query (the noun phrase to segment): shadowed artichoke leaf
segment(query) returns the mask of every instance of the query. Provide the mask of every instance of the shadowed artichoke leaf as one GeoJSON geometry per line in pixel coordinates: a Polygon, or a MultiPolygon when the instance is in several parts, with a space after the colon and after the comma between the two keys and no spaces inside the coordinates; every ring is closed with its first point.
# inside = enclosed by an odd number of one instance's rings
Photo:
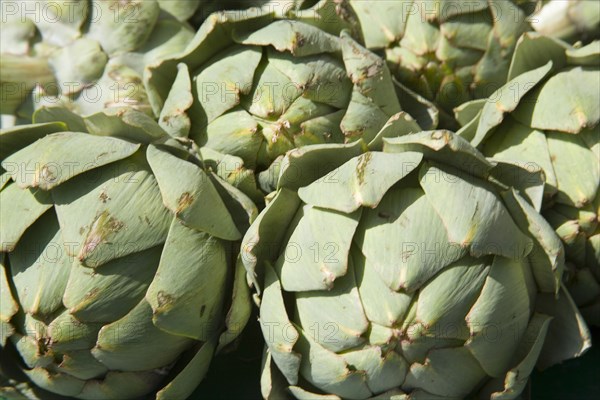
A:
{"type": "MultiPolygon", "coordinates": [[[[535,163],[517,162],[512,162],[496,161],[496,165],[491,172],[490,181],[494,182],[498,182],[502,184],[513,188],[519,192],[521,196],[529,202],[536,211],[541,210],[544,191],[546,188],[544,171],[535,163]]],[[[552,188],[547,190],[551,192],[552,188]]]]}
{"type": "Polygon", "coordinates": [[[296,193],[284,188],[279,190],[266,207],[258,216],[246,233],[243,239],[241,249],[241,258],[248,275],[248,279],[254,286],[259,295],[263,286],[258,282],[262,282],[264,278],[264,272],[262,268],[265,262],[274,262],[277,258],[286,233],[279,225],[288,226],[293,220],[297,212],[301,202],[296,193]]]}
{"type": "Polygon", "coordinates": [[[327,393],[335,394],[343,398],[367,398],[371,397],[373,393],[369,390],[367,383],[367,373],[364,371],[353,369],[346,361],[343,357],[328,350],[312,338],[308,327],[304,327],[304,330],[300,332],[297,346],[299,351],[306,356],[301,359],[300,372],[303,378],[304,378],[316,387],[327,393]],[[319,360],[319,362],[314,362],[314,360],[319,360]]]}
{"type": "Polygon", "coordinates": [[[405,112],[400,112],[393,115],[380,130],[377,134],[368,144],[369,150],[381,150],[384,143],[383,139],[403,136],[409,134],[413,134],[422,131],[422,130],[418,124],[411,115],[405,112]]]}
{"type": "Polygon", "coordinates": [[[597,89],[600,85],[600,76],[597,69],[581,67],[573,67],[559,72],[555,74],[542,84],[537,86],[525,96],[517,109],[512,113],[513,117],[522,123],[537,129],[552,130],[574,134],[580,133],[582,129],[596,127],[600,122],[600,108],[595,106],[600,103],[600,93],[597,89]],[[565,87],[570,89],[565,91],[565,87]]]}
{"type": "Polygon", "coordinates": [[[535,88],[537,84],[543,80],[548,75],[552,69],[552,61],[545,64],[536,69],[525,72],[507,83],[491,95],[490,98],[496,100],[486,102],[481,112],[481,115],[474,138],[470,141],[473,146],[479,146],[489,135],[493,128],[497,127],[504,119],[506,113],[514,111],[520,104],[525,95],[535,88]]]}
{"type": "Polygon", "coordinates": [[[92,355],[111,370],[124,371],[144,371],[162,367],[169,364],[177,359],[182,351],[191,345],[192,339],[181,336],[172,335],[155,326],[152,321],[152,309],[144,298],[140,303],[133,308],[126,316],[110,324],[104,325],[99,332],[97,341],[91,351],[92,355]],[[148,353],[148,346],[159,347],[164,350],[149,358],[148,353]]]}
{"type": "Polygon", "coordinates": [[[287,153],[280,165],[279,177],[277,181],[277,188],[286,188],[292,190],[296,190],[301,187],[306,186],[315,181],[321,178],[326,174],[334,170],[352,158],[362,154],[365,150],[366,145],[361,140],[348,144],[313,145],[295,149],[287,153]]]}
{"type": "MultiPolygon", "coordinates": [[[[391,327],[407,313],[412,299],[412,295],[403,291],[394,291],[386,284],[378,272],[376,267],[356,248],[351,254],[356,276],[356,281],[359,291],[364,312],[369,321],[387,327],[391,327]]],[[[370,338],[372,344],[374,340],[370,338]]]]}
{"type": "Polygon", "coordinates": [[[174,335],[179,335],[199,340],[206,341],[215,335],[220,326],[216,323],[222,312],[229,263],[225,243],[205,232],[192,229],[182,224],[178,219],[174,217],[161,257],[157,273],[146,294],[146,299],[151,306],[153,311],[152,320],[157,327],[174,335]],[[172,279],[173,273],[181,279],[172,279]]]}
{"type": "Polygon", "coordinates": [[[42,122],[30,125],[22,125],[13,127],[9,129],[4,129],[0,130],[0,159],[4,160],[9,156],[15,152],[26,147],[26,146],[35,142],[35,141],[53,133],[67,131],[72,126],[68,126],[63,122],[56,122],[54,120],[46,122],[42,122]]]}
{"type": "Polygon", "coordinates": [[[417,363],[411,364],[404,386],[407,390],[421,388],[432,394],[442,396],[454,396],[463,398],[468,395],[473,388],[487,376],[475,358],[470,354],[469,350],[463,347],[435,349],[430,351],[424,364],[417,363]],[[455,367],[460,364],[460,368],[455,367]]]}
{"type": "Polygon", "coordinates": [[[11,205],[11,207],[4,206],[0,207],[0,220],[2,220],[0,227],[0,236],[1,250],[4,252],[9,252],[13,250],[26,230],[48,210],[52,207],[50,196],[48,193],[40,190],[26,189],[20,189],[16,183],[11,183],[4,187],[0,192],[0,204],[11,205]]]}
{"type": "Polygon", "coordinates": [[[70,272],[62,300],[71,313],[80,321],[111,323],[123,317],[140,302],[155,275],[163,247],[156,246],[149,249],[133,253],[110,261],[97,270],[88,268],[76,261],[70,267],[70,272]]]}
{"type": "Polygon", "coordinates": [[[93,135],[118,137],[138,143],[150,143],[163,138],[168,137],[166,133],[153,118],[132,108],[108,108],[99,112],[85,117],[84,122],[89,133],[93,135]]]}
{"type": "Polygon", "coordinates": [[[239,46],[232,47],[221,53],[204,68],[200,73],[195,76],[194,81],[198,101],[205,116],[201,122],[202,125],[210,123],[227,111],[240,104],[242,95],[248,94],[252,87],[254,75],[262,56],[262,48],[253,46],[239,46]]]}
{"type": "Polygon", "coordinates": [[[61,309],[63,305],[62,301],[63,295],[70,272],[72,259],[68,256],[62,240],[59,225],[54,212],[50,211],[43,214],[37,222],[29,229],[25,233],[22,240],[10,256],[10,260],[12,280],[20,306],[24,312],[37,316],[49,316],[61,309]]]}
{"type": "Polygon", "coordinates": [[[466,326],[465,317],[478,298],[485,281],[489,274],[490,269],[486,259],[477,259],[466,256],[446,267],[421,288],[416,299],[416,322],[424,325],[425,329],[424,335],[432,335],[437,338],[463,339],[466,326]]]}
{"type": "Polygon", "coordinates": [[[19,311],[19,305],[16,300],[17,300],[13,294],[8,279],[8,275],[9,271],[6,267],[6,259],[4,253],[0,257],[0,322],[2,325],[0,328],[0,345],[5,346],[5,339],[11,334],[13,329],[10,327],[9,322],[13,316],[19,311]]]}
{"type": "Polygon", "coordinates": [[[200,348],[176,376],[156,394],[156,400],[164,400],[188,398],[192,394],[194,390],[202,380],[208,371],[210,363],[215,351],[215,340],[210,340],[202,344],[200,348]]]}
{"type": "Polygon", "coordinates": [[[287,244],[281,255],[275,264],[275,269],[280,272],[282,287],[287,291],[327,290],[333,287],[336,279],[345,275],[348,271],[349,251],[354,233],[361,215],[361,210],[347,214],[305,205],[300,211],[302,216],[286,243],[287,244]]]}
{"type": "Polygon", "coordinates": [[[188,137],[191,127],[191,121],[188,112],[189,112],[194,100],[192,93],[192,84],[187,65],[179,63],[178,68],[177,76],[161,111],[158,121],[160,127],[166,131],[171,137],[188,137]]]}
{"type": "Polygon", "coordinates": [[[310,291],[302,291],[295,294],[296,301],[297,319],[306,334],[311,335],[313,340],[325,348],[335,353],[357,347],[365,342],[364,335],[370,325],[364,313],[355,278],[353,264],[350,259],[346,275],[337,279],[330,290],[318,295],[310,291]]]}
{"type": "Polygon", "coordinates": [[[66,373],[73,376],[78,379],[87,380],[103,377],[108,371],[106,367],[96,359],[93,356],[90,351],[86,349],[86,350],[75,351],[67,352],[62,355],[62,359],[58,367],[57,366],[58,371],[66,373]]]}
{"type": "Polygon", "coordinates": [[[467,251],[457,244],[450,241],[442,220],[437,214],[423,191],[417,188],[391,189],[384,197],[379,206],[373,210],[365,210],[359,226],[355,240],[370,264],[377,272],[388,287],[396,291],[403,289],[410,293],[418,289],[443,268],[462,257],[467,251]]]}
{"type": "Polygon", "coordinates": [[[541,294],[538,299],[536,305],[536,311],[553,317],[552,323],[550,325],[538,360],[536,366],[541,369],[545,369],[551,366],[572,358],[578,357],[585,353],[592,345],[592,338],[589,329],[566,288],[561,284],[558,295],[547,293],[541,294]]]}
{"type": "Polygon", "coordinates": [[[88,132],[83,118],[66,108],[60,107],[50,107],[42,106],[34,112],[32,119],[35,125],[29,125],[30,129],[35,130],[34,128],[39,125],[44,125],[50,123],[56,124],[62,123],[66,125],[66,129],[63,130],[74,132],[88,132]]]}
{"type": "Polygon", "coordinates": [[[542,168],[545,178],[545,182],[554,189],[546,188],[545,190],[551,193],[557,187],[557,180],[546,136],[543,132],[529,127],[518,122],[509,116],[503,124],[498,127],[494,133],[483,145],[483,149],[484,154],[492,154],[495,159],[511,162],[517,162],[523,167],[529,170],[531,166],[542,168]]]}
{"type": "Polygon", "coordinates": [[[384,139],[384,152],[391,153],[399,153],[409,151],[421,152],[425,158],[431,161],[437,161],[460,169],[468,174],[483,178],[487,178],[489,171],[493,167],[493,163],[487,160],[479,151],[474,148],[463,138],[449,131],[444,130],[424,131],[395,138],[384,139]]]}
{"type": "MultiPolygon", "coordinates": [[[[600,183],[600,162],[598,156],[593,153],[579,135],[573,135],[556,132],[547,132],[547,139],[549,152],[556,177],[556,186],[558,190],[556,201],[560,203],[582,207],[593,202],[597,194],[600,183]],[[578,160],[574,164],[573,160],[578,160]]],[[[600,81],[597,86],[600,87],[600,81]]],[[[597,133],[600,134],[600,128],[597,133]]]]}
{"type": "Polygon", "coordinates": [[[279,20],[271,23],[265,27],[242,35],[236,31],[235,40],[241,44],[265,46],[273,46],[277,51],[282,52],[286,51],[298,57],[308,56],[323,53],[329,53],[341,50],[341,45],[338,37],[334,36],[323,31],[318,28],[299,21],[289,20],[279,20]]]}
{"type": "Polygon", "coordinates": [[[87,381],[80,395],[83,398],[93,398],[112,399],[127,398],[131,397],[135,398],[141,396],[154,390],[163,382],[164,376],[155,370],[147,370],[149,371],[129,372],[112,371],[107,373],[104,379],[87,381]]]}
{"type": "Polygon", "coordinates": [[[509,397],[507,398],[512,398],[523,391],[528,382],[541,350],[552,318],[544,314],[534,313],[530,320],[526,330],[523,334],[515,355],[513,359],[518,360],[518,364],[507,371],[505,376],[499,377],[488,382],[481,391],[481,396],[489,397],[493,399],[509,397]]]}
{"type": "Polygon", "coordinates": [[[281,372],[287,380],[289,384],[294,385],[298,383],[300,365],[302,356],[294,351],[295,346],[299,336],[299,332],[289,319],[287,311],[285,307],[281,284],[275,272],[268,261],[265,264],[264,287],[261,304],[259,321],[266,344],[274,361],[281,372]]]}
{"type": "Polygon", "coordinates": [[[508,80],[512,81],[521,74],[542,67],[551,60],[554,68],[558,70],[564,67],[566,63],[565,51],[569,47],[566,43],[550,37],[531,32],[527,32],[518,40],[509,71],[508,80]]]}
{"type": "Polygon", "coordinates": [[[59,395],[71,397],[79,395],[82,391],[86,383],[86,381],[78,379],[67,374],[63,373],[52,373],[44,368],[40,367],[36,367],[25,371],[25,373],[32,382],[39,387],[48,388],[46,389],[59,395]]]}
{"type": "Polygon", "coordinates": [[[366,375],[366,382],[369,389],[372,393],[381,393],[401,386],[405,378],[409,365],[397,352],[393,351],[384,353],[380,347],[372,346],[359,350],[347,352],[342,355],[347,364],[359,371],[363,371],[366,375]]]}
{"type": "Polygon", "coordinates": [[[239,337],[250,318],[252,312],[252,308],[250,288],[246,279],[246,272],[242,262],[242,258],[239,254],[235,266],[232,295],[231,296],[231,304],[225,318],[225,323],[227,330],[220,335],[216,352],[219,352],[239,337]]]}
{"type": "Polygon", "coordinates": [[[471,337],[465,346],[478,361],[487,374],[493,377],[499,377],[509,368],[516,350],[523,336],[534,308],[527,284],[536,285],[533,281],[528,282],[525,278],[523,269],[530,268],[526,259],[512,260],[504,257],[496,256],[490,268],[489,273],[479,296],[471,309],[465,317],[471,333],[471,337]],[[498,355],[498,348],[505,349],[498,355]]]}
{"type": "Polygon", "coordinates": [[[524,199],[513,189],[502,193],[506,205],[515,217],[520,229],[528,232],[533,239],[532,244],[531,251],[528,256],[536,282],[539,291],[543,293],[558,293],[559,284],[564,268],[564,250],[560,240],[552,228],[544,218],[524,199]]]}
{"type": "Polygon", "coordinates": [[[426,194],[427,198],[441,219],[448,232],[448,236],[451,243],[462,248],[468,248],[471,255],[476,257],[493,254],[500,255],[513,259],[522,258],[530,252],[532,247],[532,240],[519,229],[493,188],[489,183],[470,176],[454,168],[431,163],[423,163],[420,172],[421,185],[426,194]]]}

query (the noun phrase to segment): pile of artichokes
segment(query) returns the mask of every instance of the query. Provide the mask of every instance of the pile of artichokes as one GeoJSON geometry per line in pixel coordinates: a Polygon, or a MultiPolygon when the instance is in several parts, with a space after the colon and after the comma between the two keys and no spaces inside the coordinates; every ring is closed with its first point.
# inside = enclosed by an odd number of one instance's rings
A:
{"type": "Polygon", "coordinates": [[[251,383],[235,392],[246,399],[414,399],[535,399],[545,369],[588,354],[600,315],[600,7],[584,0],[226,0],[8,0],[0,2],[0,373],[0,399],[152,399],[177,400],[226,397],[235,381],[251,383]]]}

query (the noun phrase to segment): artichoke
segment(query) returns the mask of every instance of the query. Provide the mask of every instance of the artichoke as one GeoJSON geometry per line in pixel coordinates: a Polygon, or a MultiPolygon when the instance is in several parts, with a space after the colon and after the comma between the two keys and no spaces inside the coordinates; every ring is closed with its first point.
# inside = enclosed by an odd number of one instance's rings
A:
{"type": "Polygon", "coordinates": [[[530,1],[482,0],[474,1],[466,0],[452,1],[430,0],[387,0],[372,2],[360,0],[349,0],[360,22],[366,48],[382,51],[394,75],[404,88],[433,102],[440,112],[440,126],[446,128],[456,127],[451,110],[465,101],[488,96],[505,83],[512,52],[519,36],[530,28],[526,18],[535,3],[530,1]]]}
{"type": "MultiPolygon", "coordinates": [[[[589,347],[589,334],[571,299],[559,285],[564,256],[559,238],[535,210],[539,203],[543,182],[539,171],[527,171],[510,164],[490,162],[464,140],[448,131],[430,131],[384,139],[383,151],[366,151],[363,143],[340,145],[314,145],[291,151],[282,162],[277,191],[270,195],[269,203],[246,233],[242,245],[242,259],[259,296],[261,329],[268,347],[261,384],[264,398],[281,398],[286,391],[299,399],[352,399],[383,398],[412,399],[515,398],[522,391],[539,356],[539,365],[547,365],[577,354],[589,347]],[[314,159],[328,162],[328,171],[314,171],[314,159]],[[558,321],[550,324],[553,314],[558,321]],[[506,186],[509,179],[515,186],[506,186]]],[[[379,140],[394,134],[393,122],[380,133],[379,140]]]]}
{"type": "Polygon", "coordinates": [[[510,81],[487,100],[468,103],[457,109],[457,116],[465,125],[460,133],[474,145],[479,146],[486,156],[527,165],[535,164],[545,171],[546,187],[543,214],[563,240],[569,268],[565,278],[574,298],[589,322],[600,325],[600,194],[598,190],[600,183],[600,63],[600,42],[596,41],[582,48],[572,47],[561,41],[530,32],[520,40],[513,58],[509,75],[510,81]]]}
{"type": "Polygon", "coordinates": [[[581,0],[548,0],[539,11],[532,17],[531,24],[536,31],[542,34],[554,37],[571,42],[579,41],[588,42],[600,38],[600,7],[595,1],[581,0]]]}
{"type": "Polygon", "coordinates": [[[344,29],[347,25],[339,19],[326,19],[327,11],[336,12],[336,1],[321,1],[308,15],[298,15],[295,20],[280,19],[276,10],[255,9],[254,13],[224,12],[211,15],[202,25],[186,51],[151,68],[147,90],[156,114],[160,114],[159,123],[175,135],[186,134],[198,144],[242,159],[247,166],[258,172],[266,169],[279,157],[291,149],[309,144],[350,142],[361,138],[369,142],[391,116],[402,110],[388,69],[381,58],[361,47],[344,29]]]}
{"type": "Polygon", "coordinates": [[[0,195],[0,270],[1,297],[0,374],[0,394],[44,399],[53,398],[51,394],[80,399],[132,399],[156,393],[156,399],[185,399],[203,378],[214,354],[235,340],[250,316],[251,303],[243,266],[239,260],[239,240],[258,210],[247,197],[221,179],[203,161],[202,153],[190,140],[170,138],[151,118],[135,110],[116,113],[107,110],[82,119],[64,109],[61,120],[52,121],[58,109],[41,109],[34,114],[35,123],[1,131],[0,138],[3,174],[0,195]]]}
{"type": "Polygon", "coordinates": [[[151,114],[146,92],[142,81],[149,65],[184,49],[193,36],[193,31],[189,25],[180,21],[161,9],[160,5],[178,6],[179,11],[184,12],[186,1],[152,1],[131,0],[127,1],[79,0],[61,2],[51,1],[26,1],[2,2],[0,81],[1,89],[0,114],[15,115],[26,123],[30,123],[32,111],[44,105],[66,107],[82,115],[89,115],[110,107],[123,107],[136,109],[151,114]]]}

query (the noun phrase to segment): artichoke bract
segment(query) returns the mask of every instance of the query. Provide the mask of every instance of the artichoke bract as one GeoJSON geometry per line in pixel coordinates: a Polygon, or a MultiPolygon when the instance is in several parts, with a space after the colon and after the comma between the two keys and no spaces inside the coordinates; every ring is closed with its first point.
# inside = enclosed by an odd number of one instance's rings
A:
{"type": "Polygon", "coordinates": [[[89,115],[110,107],[124,107],[152,114],[143,83],[143,77],[147,66],[184,49],[193,36],[193,30],[187,23],[181,22],[162,9],[160,5],[180,6],[187,3],[179,0],[165,2],[133,0],[125,1],[76,0],[63,2],[26,0],[2,2],[0,81],[1,87],[0,114],[14,115],[25,123],[31,122],[32,111],[42,106],[64,106],[82,115],[89,115]]]}
{"type": "Polygon", "coordinates": [[[242,159],[248,167],[259,171],[268,168],[274,160],[293,148],[311,144],[350,142],[361,138],[369,142],[391,116],[401,111],[389,70],[381,58],[363,48],[344,31],[338,34],[346,25],[340,20],[324,21],[318,13],[336,6],[333,1],[324,1],[309,17],[290,20],[279,19],[277,12],[261,9],[245,12],[224,12],[211,15],[200,28],[185,52],[152,68],[147,90],[156,113],[160,113],[159,123],[174,134],[184,133],[201,145],[242,159]]]}
{"type": "Polygon", "coordinates": [[[544,169],[546,182],[545,199],[542,213],[563,240],[566,250],[566,258],[570,267],[565,275],[566,283],[588,321],[600,325],[600,195],[598,190],[600,183],[600,43],[596,41],[584,47],[576,48],[555,39],[532,33],[524,36],[517,46],[509,74],[510,81],[487,100],[468,103],[457,109],[457,116],[465,125],[459,133],[488,156],[525,165],[536,165],[544,169]]]}
{"type": "Polygon", "coordinates": [[[465,101],[488,96],[505,83],[513,49],[520,35],[531,28],[526,19],[534,2],[528,1],[486,0],[470,1],[411,0],[407,1],[386,0],[379,1],[349,0],[360,22],[366,48],[383,51],[389,67],[402,86],[434,103],[440,112],[440,127],[455,127],[452,109],[465,101]]]}
{"type": "Polygon", "coordinates": [[[45,121],[4,130],[0,134],[2,166],[0,258],[2,383],[0,394],[13,397],[20,393],[28,398],[53,398],[50,393],[81,399],[121,399],[138,398],[156,393],[156,399],[185,399],[207,373],[212,356],[237,338],[250,316],[251,300],[239,254],[240,237],[258,212],[251,200],[216,175],[204,162],[196,146],[184,139],[172,140],[148,115],[132,110],[115,114],[108,110],[82,119],[64,109],[61,120],[51,121],[57,110],[40,108],[33,118],[45,121]]]}
{"type": "Polygon", "coordinates": [[[466,141],[448,131],[430,131],[383,140],[383,151],[367,151],[361,142],[348,145],[316,145],[290,151],[283,162],[276,192],[248,231],[242,243],[242,258],[258,296],[261,328],[268,348],[263,363],[262,389],[264,398],[279,398],[286,390],[298,399],[439,398],[515,398],[522,391],[536,362],[547,365],[575,355],[589,347],[589,333],[568,294],[559,286],[564,254],[559,238],[536,211],[543,184],[539,171],[520,170],[509,164],[488,161],[466,141]],[[312,162],[316,159],[329,161],[330,171],[317,171],[312,162]],[[552,316],[561,322],[551,323],[552,316]],[[502,183],[510,180],[514,187],[502,183]]]}

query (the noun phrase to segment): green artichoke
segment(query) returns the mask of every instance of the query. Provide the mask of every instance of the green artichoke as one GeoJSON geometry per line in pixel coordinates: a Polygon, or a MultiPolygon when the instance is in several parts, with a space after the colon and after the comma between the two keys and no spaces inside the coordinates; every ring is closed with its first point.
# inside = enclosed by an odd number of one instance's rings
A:
{"type": "Polygon", "coordinates": [[[571,42],[579,41],[588,42],[600,38],[600,7],[597,2],[586,0],[548,0],[539,11],[531,18],[531,24],[536,31],[542,34],[555,37],[571,42]]]}
{"type": "MultiPolygon", "coordinates": [[[[535,210],[541,198],[543,181],[539,171],[526,171],[509,164],[488,161],[464,140],[448,131],[431,131],[385,139],[383,151],[367,151],[361,142],[345,145],[313,145],[290,152],[282,163],[277,190],[270,197],[270,202],[247,232],[242,244],[242,259],[260,297],[260,325],[269,351],[265,354],[262,382],[263,397],[270,399],[280,398],[286,390],[299,399],[422,399],[516,398],[524,387],[537,360],[544,366],[578,354],[589,347],[589,333],[568,294],[559,287],[564,255],[559,238],[535,210]],[[329,161],[329,171],[314,171],[314,160],[329,161]],[[505,185],[510,180],[516,187],[505,185]]],[[[394,131],[392,123],[379,137],[389,136],[394,131]]]]}
{"type": "Polygon", "coordinates": [[[266,169],[279,157],[291,149],[309,144],[350,142],[361,138],[369,142],[391,116],[402,110],[388,69],[382,59],[363,48],[344,31],[339,34],[346,26],[341,20],[325,18],[329,9],[335,11],[336,2],[328,0],[321,2],[306,16],[298,14],[295,20],[279,19],[277,11],[255,9],[255,13],[227,12],[213,14],[202,25],[186,51],[151,68],[148,83],[148,94],[156,114],[160,113],[159,123],[175,135],[186,134],[200,145],[241,158],[249,168],[259,172],[266,169]]]}
{"type": "Polygon", "coordinates": [[[161,9],[160,5],[177,6],[179,11],[184,11],[186,1],[146,1],[136,0],[122,1],[114,0],[35,1],[24,0],[2,2],[0,78],[0,114],[14,115],[28,123],[34,110],[44,105],[66,107],[82,115],[89,115],[110,107],[123,107],[136,109],[151,114],[143,81],[148,66],[184,49],[193,36],[193,31],[188,24],[179,21],[161,9]]]}
{"type": "Polygon", "coordinates": [[[383,51],[392,72],[402,86],[434,103],[440,109],[440,127],[451,128],[457,126],[452,117],[452,109],[465,101],[488,96],[505,83],[513,50],[519,36],[530,28],[526,18],[535,3],[531,1],[481,0],[474,1],[466,0],[453,1],[431,0],[385,0],[379,1],[349,0],[360,22],[366,48],[383,51]]]}
{"type": "Polygon", "coordinates": [[[600,183],[600,43],[596,41],[582,48],[575,48],[555,39],[531,33],[524,36],[517,46],[509,74],[510,81],[487,100],[468,103],[457,109],[457,116],[465,125],[460,133],[487,156],[523,164],[535,164],[544,170],[546,182],[545,201],[542,213],[563,240],[569,268],[565,278],[572,295],[589,322],[600,325],[600,194],[598,190],[600,183]]]}
{"type": "Polygon", "coordinates": [[[41,109],[33,115],[37,123],[0,131],[0,147],[3,171],[0,195],[0,286],[0,343],[1,363],[0,395],[52,398],[51,393],[70,398],[91,399],[132,399],[156,393],[156,399],[185,399],[203,378],[214,354],[235,340],[250,316],[251,303],[243,266],[239,260],[240,237],[258,212],[251,200],[217,176],[203,160],[203,155],[190,140],[170,138],[148,115],[132,110],[114,113],[110,109],[82,119],[63,109],[61,121],[50,122],[58,109],[41,109]]]}

